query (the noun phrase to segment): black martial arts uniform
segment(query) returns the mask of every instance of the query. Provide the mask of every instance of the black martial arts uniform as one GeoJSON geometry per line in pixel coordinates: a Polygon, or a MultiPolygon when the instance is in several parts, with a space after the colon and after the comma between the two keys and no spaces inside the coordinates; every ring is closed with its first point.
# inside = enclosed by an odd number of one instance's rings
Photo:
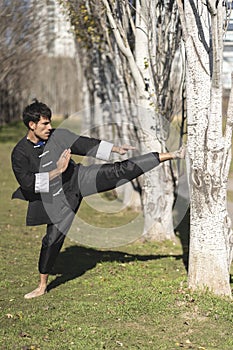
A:
{"type": "Polygon", "coordinates": [[[89,156],[104,160],[108,160],[113,146],[113,144],[95,139],[76,135],[68,130],[64,129],[53,129],[47,142],[40,142],[36,145],[29,141],[26,136],[18,142],[12,152],[12,167],[17,180],[20,186],[13,194],[11,198],[17,198],[29,201],[26,219],[26,224],[30,226],[36,225],[47,224],[47,231],[42,241],[42,244],[39,261],[39,272],[43,274],[50,273],[74,217],[81,203],[83,197],[115,188],[135,178],[157,166],[159,163],[159,158],[158,153],[150,153],[119,162],[85,166],[81,164],[77,164],[71,159],[65,172],[61,175],[52,180],[49,180],[49,172],[56,168],[56,163],[64,150],[70,148],[72,154],[84,156],[89,156]]]}

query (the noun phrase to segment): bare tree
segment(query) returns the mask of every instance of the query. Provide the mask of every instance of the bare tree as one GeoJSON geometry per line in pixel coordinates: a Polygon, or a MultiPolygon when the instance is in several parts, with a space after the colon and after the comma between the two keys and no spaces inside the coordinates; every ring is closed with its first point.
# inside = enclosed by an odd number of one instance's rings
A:
{"type": "Polygon", "coordinates": [[[2,0],[0,7],[0,49],[1,53],[0,60],[1,71],[0,76],[0,123],[6,123],[19,118],[20,111],[26,99],[25,90],[30,82],[30,78],[28,75],[28,69],[38,56],[39,53],[36,49],[38,29],[40,25],[36,20],[37,16],[37,13],[29,1],[24,0],[20,1],[14,0],[2,0]]]}
{"type": "Polygon", "coordinates": [[[229,279],[229,271],[232,259],[233,238],[231,227],[231,221],[228,214],[226,198],[227,182],[231,157],[231,148],[233,105],[233,97],[231,93],[225,131],[223,134],[222,115],[222,71],[223,51],[224,15],[226,2],[211,0],[206,1],[198,0],[183,1],[177,0],[181,18],[186,56],[187,74],[186,72],[187,95],[188,134],[188,147],[191,169],[191,234],[188,284],[192,289],[203,288],[210,288],[215,294],[231,295],[231,291],[229,279]]]}

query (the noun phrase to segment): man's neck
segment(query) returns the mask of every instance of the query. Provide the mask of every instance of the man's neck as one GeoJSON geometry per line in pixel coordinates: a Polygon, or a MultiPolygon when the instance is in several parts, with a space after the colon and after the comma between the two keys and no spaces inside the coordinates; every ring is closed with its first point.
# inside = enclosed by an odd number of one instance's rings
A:
{"type": "Polygon", "coordinates": [[[31,130],[29,130],[27,135],[27,139],[33,143],[36,144],[40,141],[44,141],[42,140],[35,135],[31,130]]]}

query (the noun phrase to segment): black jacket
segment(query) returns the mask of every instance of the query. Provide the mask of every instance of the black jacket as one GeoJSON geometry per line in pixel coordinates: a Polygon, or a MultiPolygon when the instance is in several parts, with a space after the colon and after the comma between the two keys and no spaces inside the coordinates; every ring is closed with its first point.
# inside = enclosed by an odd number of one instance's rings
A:
{"type": "Polygon", "coordinates": [[[63,215],[67,215],[66,209],[76,212],[81,202],[82,198],[78,184],[78,170],[80,165],[71,160],[67,169],[62,175],[49,182],[49,191],[45,193],[35,193],[36,179],[36,174],[41,173],[47,173],[56,168],[56,163],[64,149],[70,148],[72,154],[95,157],[101,141],[93,138],[79,136],[65,129],[54,129],[45,145],[36,145],[29,141],[26,136],[18,142],[12,152],[12,167],[17,180],[20,186],[13,194],[11,198],[17,198],[29,201],[28,209],[26,219],[26,224],[31,226],[36,225],[54,223],[61,221],[63,219],[63,215]]]}

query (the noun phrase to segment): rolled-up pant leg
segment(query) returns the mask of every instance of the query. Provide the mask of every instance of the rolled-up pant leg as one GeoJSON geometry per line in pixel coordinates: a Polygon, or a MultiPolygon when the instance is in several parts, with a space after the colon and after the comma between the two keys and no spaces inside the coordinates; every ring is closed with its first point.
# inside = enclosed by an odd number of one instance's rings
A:
{"type": "Polygon", "coordinates": [[[158,153],[150,153],[136,157],[130,158],[126,160],[119,162],[111,163],[100,165],[80,166],[78,178],[80,191],[83,198],[84,197],[96,193],[98,193],[110,190],[120,186],[134,179],[159,165],[160,162],[158,153]]]}
{"type": "Polygon", "coordinates": [[[39,262],[39,272],[42,274],[46,274],[50,273],[54,263],[56,259],[63,244],[65,238],[64,234],[57,229],[56,225],[52,224],[48,224],[50,225],[47,225],[47,231],[42,241],[42,245],[40,253],[39,262]]]}
{"type": "Polygon", "coordinates": [[[67,210],[67,214],[66,218],[59,223],[53,224],[48,224],[47,227],[46,233],[42,240],[42,245],[40,253],[39,261],[38,266],[40,274],[50,274],[53,267],[56,259],[61,249],[65,239],[67,233],[72,223],[75,214],[70,210],[67,210]]]}

